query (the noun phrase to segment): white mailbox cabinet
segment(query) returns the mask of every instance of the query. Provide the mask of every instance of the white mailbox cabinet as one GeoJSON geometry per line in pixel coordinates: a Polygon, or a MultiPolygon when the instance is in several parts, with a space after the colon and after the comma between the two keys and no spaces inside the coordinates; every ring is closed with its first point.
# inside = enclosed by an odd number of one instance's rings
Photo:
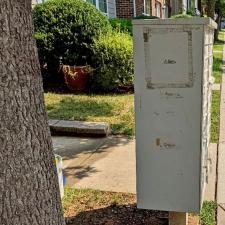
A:
{"type": "Polygon", "coordinates": [[[142,208],[151,209],[184,212],[199,212],[202,204],[205,183],[207,179],[208,165],[208,150],[210,139],[211,107],[212,86],[213,42],[213,32],[217,24],[208,18],[195,18],[191,19],[134,20],[134,51],[135,73],[135,102],[136,126],[137,183],[138,207],[142,208]]]}

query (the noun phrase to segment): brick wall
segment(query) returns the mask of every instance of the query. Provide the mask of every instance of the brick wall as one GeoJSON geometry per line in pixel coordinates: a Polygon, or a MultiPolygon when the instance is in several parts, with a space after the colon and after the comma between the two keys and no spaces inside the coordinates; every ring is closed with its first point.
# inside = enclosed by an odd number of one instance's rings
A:
{"type": "Polygon", "coordinates": [[[144,12],[144,0],[136,0],[136,16],[139,16],[143,14],[144,12]]]}
{"type": "MultiPolygon", "coordinates": [[[[116,4],[117,16],[119,18],[131,18],[134,16],[133,7],[133,0],[116,0],[116,4]]],[[[145,1],[150,1],[151,9],[150,15],[155,16],[156,16],[156,4],[157,2],[160,3],[161,7],[161,18],[164,18],[164,12],[163,8],[165,1],[166,0],[147,0],[145,1]]],[[[139,16],[143,14],[144,12],[144,0],[136,0],[136,15],[139,16]]]]}
{"type": "Polygon", "coordinates": [[[164,18],[164,9],[163,11],[164,2],[166,1],[162,0],[152,0],[151,3],[151,15],[153,16],[157,16],[156,11],[156,4],[157,2],[160,3],[161,9],[161,18],[164,18]]]}
{"type": "Polygon", "coordinates": [[[133,0],[116,0],[116,4],[117,16],[119,18],[132,18],[134,16],[133,11],[133,0]]]}

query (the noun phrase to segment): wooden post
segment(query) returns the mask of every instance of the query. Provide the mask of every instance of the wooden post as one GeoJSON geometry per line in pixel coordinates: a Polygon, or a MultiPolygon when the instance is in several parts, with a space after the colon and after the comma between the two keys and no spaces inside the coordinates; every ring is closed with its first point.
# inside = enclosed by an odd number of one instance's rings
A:
{"type": "Polygon", "coordinates": [[[188,225],[188,215],[187,213],[179,212],[170,212],[169,215],[169,225],[188,225]]]}

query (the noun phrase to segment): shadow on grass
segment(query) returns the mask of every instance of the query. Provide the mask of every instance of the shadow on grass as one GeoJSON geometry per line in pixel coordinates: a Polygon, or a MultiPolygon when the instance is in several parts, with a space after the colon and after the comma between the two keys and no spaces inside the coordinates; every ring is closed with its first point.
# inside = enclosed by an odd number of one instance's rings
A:
{"type": "Polygon", "coordinates": [[[213,71],[215,72],[218,71],[216,72],[221,72],[222,70],[221,65],[224,63],[222,59],[220,58],[214,57],[213,60],[214,60],[213,67],[213,71]]]}
{"type": "Polygon", "coordinates": [[[130,225],[134,224],[137,225],[168,225],[168,213],[164,212],[137,209],[136,204],[120,205],[115,204],[110,206],[98,209],[93,209],[81,212],[74,216],[68,217],[66,219],[66,225],[81,225],[83,224],[88,225],[130,225]]]}
{"type": "Polygon", "coordinates": [[[218,45],[225,44],[225,41],[223,40],[217,40],[214,44],[214,45],[218,45]]]}
{"type": "Polygon", "coordinates": [[[90,115],[93,117],[99,117],[103,116],[106,117],[110,117],[114,115],[113,109],[114,111],[114,109],[113,105],[106,102],[99,102],[92,100],[82,100],[74,98],[73,98],[69,96],[68,97],[64,97],[58,104],[55,104],[47,106],[47,109],[49,117],[52,118],[73,120],[86,121],[90,115]]]}

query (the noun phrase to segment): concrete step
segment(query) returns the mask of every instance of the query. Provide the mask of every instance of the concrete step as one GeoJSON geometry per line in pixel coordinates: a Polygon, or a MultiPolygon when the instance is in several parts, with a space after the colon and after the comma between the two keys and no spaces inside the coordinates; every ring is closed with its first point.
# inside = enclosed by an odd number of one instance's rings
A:
{"type": "Polygon", "coordinates": [[[100,122],[85,122],[81,121],[63,120],[49,120],[49,124],[52,135],[57,135],[76,136],[88,136],[92,137],[101,136],[108,136],[110,133],[110,126],[108,123],[100,122]]]}

